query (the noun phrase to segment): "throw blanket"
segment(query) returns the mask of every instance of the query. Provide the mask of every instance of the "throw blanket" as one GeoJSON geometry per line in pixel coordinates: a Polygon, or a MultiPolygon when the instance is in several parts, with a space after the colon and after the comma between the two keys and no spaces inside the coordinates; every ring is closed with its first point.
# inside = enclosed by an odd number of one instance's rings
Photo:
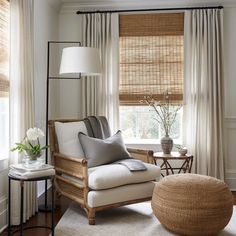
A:
{"type": "Polygon", "coordinates": [[[115,162],[116,164],[120,164],[123,165],[128,168],[131,172],[138,171],[143,171],[147,170],[147,169],[143,162],[142,161],[131,158],[130,159],[126,159],[115,162]]]}
{"type": "Polygon", "coordinates": [[[111,133],[109,125],[107,120],[106,117],[102,116],[90,116],[86,118],[85,117],[84,122],[85,124],[88,132],[88,136],[97,138],[101,139],[105,139],[109,137],[110,137],[111,133]]]}

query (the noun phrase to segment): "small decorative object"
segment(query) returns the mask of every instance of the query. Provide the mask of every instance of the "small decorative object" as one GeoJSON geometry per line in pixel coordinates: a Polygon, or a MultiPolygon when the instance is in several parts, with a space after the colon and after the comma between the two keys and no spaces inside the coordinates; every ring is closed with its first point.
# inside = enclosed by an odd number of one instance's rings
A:
{"type": "Polygon", "coordinates": [[[188,148],[184,147],[180,149],[179,148],[179,152],[181,156],[185,156],[187,153],[187,149],[188,148]]]}
{"type": "Polygon", "coordinates": [[[181,156],[185,156],[186,155],[188,150],[187,149],[187,148],[181,145],[175,145],[175,146],[178,150],[178,151],[181,156]]]}
{"type": "Polygon", "coordinates": [[[155,98],[154,99],[152,95],[146,96],[144,96],[144,100],[143,100],[139,102],[144,103],[152,107],[155,112],[156,116],[156,120],[162,127],[165,133],[165,135],[161,140],[161,146],[164,154],[170,154],[173,147],[173,139],[169,137],[170,132],[173,124],[175,122],[177,113],[182,106],[170,103],[170,95],[168,91],[164,93],[164,101],[156,101],[155,98]]]}
{"type": "Polygon", "coordinates": [[[48,146],[45,146],[41,147],[39,139],[45,136],[42,130],[38,128],[34,127],[27,130],[26,135],[22,142],[20,143],[16,143],[16,146],[10,150],[13,151],[17,151],[20,153],[24,152],[23,165],[26,167],[39,167],[44,164],[42,158],[41,159],[42,153],[42,151],[48,148],[48,146]]]}

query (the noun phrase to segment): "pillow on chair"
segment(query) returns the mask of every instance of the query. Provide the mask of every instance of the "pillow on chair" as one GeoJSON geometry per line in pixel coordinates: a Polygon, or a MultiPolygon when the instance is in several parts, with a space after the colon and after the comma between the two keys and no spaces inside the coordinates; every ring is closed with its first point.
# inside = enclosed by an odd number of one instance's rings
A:
{"type": "Polygon", "coordinates": [[[73,157],[84,158],[84,153],[80,143],[79,142],[77,135],[78,137],[78,132],[82,132],[87,134],[87,130],[85,125],[83,121],[80,121],[76,122],[65,122],[67,123],[59,122],[55,122],[55,128],[58,142],[59,150],[60,153],[66,155],[73,157]]]}
{"type": "Polygon", "coordinates": [[[118,131],[116,134],[104,140],[90,137],[81,132],[79,132],[78,136],[83,150],[86,158],[88,162],[88,167],[93,167],[110,163],[112,163],[119,160],[126,159],[131,157],[126,148],[124,142],[122,138],[121,131],[118,131]]]}

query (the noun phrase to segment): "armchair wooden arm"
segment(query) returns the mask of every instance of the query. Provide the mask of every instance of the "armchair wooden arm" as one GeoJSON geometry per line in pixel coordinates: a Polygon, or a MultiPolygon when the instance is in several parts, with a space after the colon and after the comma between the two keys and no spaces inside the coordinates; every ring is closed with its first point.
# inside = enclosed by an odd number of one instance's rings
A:
{"type": "Polygon", "coordinates": [[[82,158],[77,158],[71,157],[58,153],[53,153],[53,157],[55,169],[56,171],[81,179],[79,180],[83,180],[86,178],[87,174],[87,160],[82,158]]]}
{"type": "Polygon", "coordinates": [[[152,150],[147,150],[137,149],[131,148],[127,148],[128,151],[131,155],[133,157],[136,159],[140,160],[144,162],[153,164],[154,163],[153,152],[152,150]]]}
{"type": "Polygon", "coordinates": [[[69,198],[77,202],[82,206],[85,207],[87,203],[87,195],[89,190],[88,183],[88,172],[87,161],[86,159],[70,157],[59,153],[52,153],[53,157],[54,164],[56,172],[55,182],[58,189],[60,193],[69,198]],[[63,174],[67,176],[69,176],[73,177],[73,180],[69,178],[66,178],[63,174]]]}

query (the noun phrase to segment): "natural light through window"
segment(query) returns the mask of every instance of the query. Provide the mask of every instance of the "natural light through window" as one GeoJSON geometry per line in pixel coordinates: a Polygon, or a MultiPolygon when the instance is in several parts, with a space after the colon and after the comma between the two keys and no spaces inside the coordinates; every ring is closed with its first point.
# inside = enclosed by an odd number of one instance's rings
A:
{"type": "MultiPolygon", "coordinates": [[[[156,116],[155,112],[151,108],[147,106],[120,106],[120,125],[122,132],[124,138],[127,143],[155,143],[159,140],[164,136],[164,132],[161,128],[160,124],[155,120],[156,116]]],[[[183,109],[181,108],[178,112],[176,119],[173,125],[171,130],[170,135],[175,141],[175,143],[181,143],[182,131],[182,113],[183,109]]]]}

